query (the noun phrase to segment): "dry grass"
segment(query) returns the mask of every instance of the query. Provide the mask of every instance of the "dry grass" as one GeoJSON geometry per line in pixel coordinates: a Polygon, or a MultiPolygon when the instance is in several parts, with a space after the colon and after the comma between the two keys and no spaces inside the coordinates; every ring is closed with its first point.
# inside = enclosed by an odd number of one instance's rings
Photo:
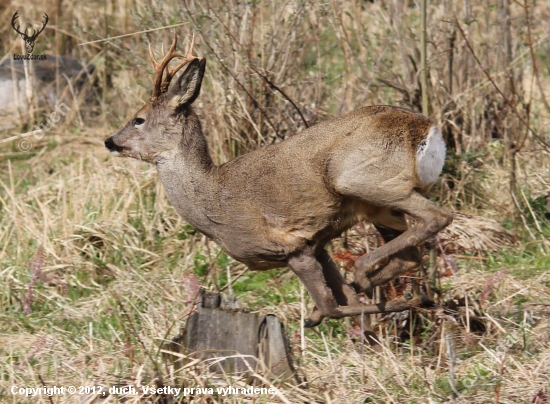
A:
{"type": "MultiPolygon", "coordinates": [[[[0,281],[0,398],[10,402],[74,403],[86,401],[70,395],[24,399],[10,395],[11,387],[159,384],[188,387],[245,386],[245,378],[214,375],[200,363],[179,371],[159,352],[163,342],[176,336],[192,308],[197,284],[210,291],[225,286],[227,264],[235,279],[245,268],[219,252],[218,247],[184,223],[169,204],[153,167],[111,157],[103,148],[103,139],[122,125],[148,95],[150,86],[147,44],[167,43],[172,32],[160,31],[83,47],[78,42],[185,22],[178,32],[182,37],[197,31],[197,53],[208,59],[207,75],[198,105],[214,158],[218,162],[285,138],[318,121],[369,104],[401,104],[419,111],[419,11],[413,1],[241,2],[219,0],[158,3],[140,0],[133,2],[106,1],[30,7],[18,1],[0,3],[0,19],[8,22],[17,8],[29,21],[38,21],[44,10],[50,14],[50,25],[37,41],[35,53],[75,53],[79,59],[97,63],[88,89],[67,99],[71,112],[27,153],[20,152],[15,141],[0,143],[0,281]]],[[[281,382],[270,382],[279,392],[272,397],[236,397],[195,396],[192,402],[461,403],[547,403],[550,367],[548,261],[550,226],[540,201],[550,190],[550,163],[547,131],[549,114],[543,92],[550,95],[545,22],[550,12],[546,3],[528,8],[527,18],[519,1],[507,8],[474,0],[459,3],[444,0],[431,4],[429,11],[430,98],[432,117],[441,124],[452,150],[442,179],[431,195],[458,214],[454,223],[433,243],[438,259],[425,262],[440,309],[432,312],[404,313],[373,319],[385,349],[376,354],[360,343],[350,321],[327,321],[301,338],[299,326],[303,304],[299,282],[287,269],[258,273],[245,272],[233,285],[245,308],[278,315],[287,326],[298,371],[306,382],[300,388],[281,382]],[[530,52],[526,21],[530,23],[535,61],[530,52]],[[508,36],[511,51],[502,42],[508,36]]],[[[35,99],[36,109],[3,118],[2,139],[28,130],[51,110],[35,99]]],[[[380,243],[370,227],[361,225],[331,247],[334,253],[357,253],[380,243]]],[[[19,41],[6,23],[0,30],[3,54],[19,53],[19,41]]],[[[124,402],[152,402],[161,398],[133,396],[124,402]]],[[[425,279],[415,279],[415,287],[423,287],[425,279]]],[[[117,402],[115,394],[102,402],[117,402]]]]}

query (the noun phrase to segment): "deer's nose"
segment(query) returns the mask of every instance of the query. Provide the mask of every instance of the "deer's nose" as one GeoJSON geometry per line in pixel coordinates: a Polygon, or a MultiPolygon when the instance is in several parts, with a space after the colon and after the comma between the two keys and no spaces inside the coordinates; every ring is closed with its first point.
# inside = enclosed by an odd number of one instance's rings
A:
{"type": "Polygon", "coordinates": [[[113,139],[113,136],[112,136],[105,140],[105,146],[109,151],[114,152],[120,152],[124,149],[123,148],[115,143],[113,139]]]}

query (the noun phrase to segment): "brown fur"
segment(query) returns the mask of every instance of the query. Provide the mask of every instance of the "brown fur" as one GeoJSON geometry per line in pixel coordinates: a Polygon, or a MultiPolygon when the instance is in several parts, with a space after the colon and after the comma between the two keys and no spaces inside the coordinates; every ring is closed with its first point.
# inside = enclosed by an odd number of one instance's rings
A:
{"type": "Polygon", "coordinates": [[[399,235],[374,252],[361,258],[357,264],[356,277],[357,289],[367,290],[419,265],[416,245],[445,227],[452,220],[450,215],[421,196],[426,187],[420,183],[416,168],[416,150],[434,124],[423,116],[405,109],[386,106],[372,106],[320,123],[285,141],[247,154],[219,166],[212,163],[198,117],[189,104],[173,103],[178,99],[195,99],[200,89],[204,62],[193,61],[178,81],[170,90],[141,109],[127,126],[106,141],[106,147],[118,155],[138,158],[155,164],[169,199],[181,216],[193,226],[217,242],[226,253],[256,271],[288,265],[300,278],[312,296],[317,308],[308,324],[315,325],[325,316],[338,317],[405,309],[422,302],[421,298],[409,300],[403,299],[383,305],[361,305],[355,292],[345,281],[324,249],[325,244],[359,221],[367,218],[382,227],[399,231],[399,235]],[[419,224],[416,228],[408,229],[402,212],[417,218],[419,224]],[[375,265],[389,257],[389,263],[376,270],[375,265]]]}

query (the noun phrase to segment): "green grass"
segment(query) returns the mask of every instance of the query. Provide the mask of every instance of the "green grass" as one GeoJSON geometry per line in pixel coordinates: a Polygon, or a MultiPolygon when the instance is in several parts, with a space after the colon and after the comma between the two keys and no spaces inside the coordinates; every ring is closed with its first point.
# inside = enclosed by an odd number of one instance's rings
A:
{"type": "Polygon", "coordinates": [[[494,254],[489,254],[482,268],[486,271],[494,272],[504,269],[514,276],[520,279],[527,279],[534,278],[546,272],[550,266],[550,255],[541,252],[539,243],[530,244],[524,243],[524,248],[513,250],[504,249],[498,253],[494,254]]]}

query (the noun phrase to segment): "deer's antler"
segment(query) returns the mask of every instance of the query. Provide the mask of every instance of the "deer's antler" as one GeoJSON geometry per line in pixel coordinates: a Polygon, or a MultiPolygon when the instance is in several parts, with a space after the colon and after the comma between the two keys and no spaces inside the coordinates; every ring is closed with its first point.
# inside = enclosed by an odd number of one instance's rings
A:
{"type": "Polygon", "coordinates": [[[193,35],[190,48],[186,55],[176,52],[175,51],[177,44],[177,35],[174,33],[174,38],[171,46],[168,52],[159,63],[155,60],[150,44],[149,47],[149,55],[154,67],[154,75],[155,73],[153,92],[152,96],[155,98],[166,92],[172,79],[177,72],[191,61],[196,58],[193,54],[194,42],[194,35],[193,35]],[[175,68],[171,69],[168,66],[171,60],[178,57],[180,58],[184,58],[175,68]]]}

